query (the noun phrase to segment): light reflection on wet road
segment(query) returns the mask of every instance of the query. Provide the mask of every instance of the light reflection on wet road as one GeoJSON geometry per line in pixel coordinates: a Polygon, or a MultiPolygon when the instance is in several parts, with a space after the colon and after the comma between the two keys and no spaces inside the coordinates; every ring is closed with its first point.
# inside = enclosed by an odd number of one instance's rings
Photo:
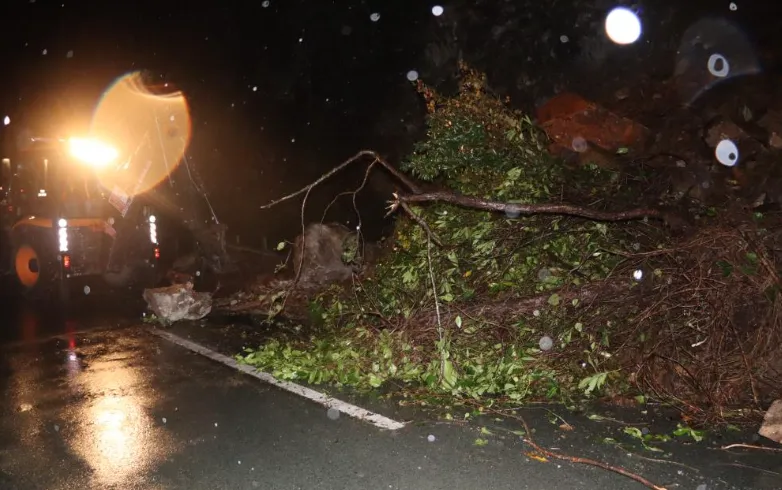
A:
{"type": "MultiPolygon", "coordinates": [[[[522,455],[527,448],[516,438],[493,439],[486,447],[475,447],[479,426],[412,425],[398,432],[386,432],[344,416],[332,421],[322,407],[264,384],[151,335],[143,326],[123,325],[93,316],[91,321],[61,322],[21,310],[11,323],[6,322],[6,340],[0,349],[0,490],[132,489],[400,489],[421,490],[450,489],[643,488],[627,479],[598,469],[535,461],[522,455]]],[[[703,481],[709,488],[775,488],[775,477],[755,472],[738,473],[731,486],[710,472],[681,472],[680,467],[634,462],[632,468],[660,482],[694,490],[703,481]]],[[[556,439],[561,449],[594,456],[594,444],[556,439]]]]}

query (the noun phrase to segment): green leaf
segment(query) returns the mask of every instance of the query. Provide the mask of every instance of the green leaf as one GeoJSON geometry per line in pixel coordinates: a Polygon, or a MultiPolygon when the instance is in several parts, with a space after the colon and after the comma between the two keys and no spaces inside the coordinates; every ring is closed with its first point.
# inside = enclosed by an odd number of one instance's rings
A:
{"type": "Polygon", "coordinates": [[[280,242],[279,242],[276,248],[278,252],[284,249],[286,244],[285,243],[284,241],[280,242]]]}
{"type": "Polygon", "coordinates": [[[462,320],[461,316],[457,316],[455,319],[455,323],[458,329],[462,327],[462,320]]]}
{"type": "Polygon", "coordinates": [[[443,364],[443,382],[446,388],[451,389],[455,387],[458,380],[458,375],[454,367],[452,362],[449,360],[445,360],[443,364]]]}
{"type": "Polygon", "coordinates": [[[480,438],[478,438],[474,441],[474,445],[477,446],[485,446],[488,444],[488,440],[480,438]]]}
{"type": "Polygon", "coordinates": [[[548,299],[548,304],[555,307],[559,305],[560,303],[560,297],[557,293],[553,293],[548,299]]]}
{"type": "Polygon", "coordinates": [[[727,261],[721,260],[719,261],[718,261],[716,265],[721,269],[723,277],[728,277],[732,274],[733,270],[733,265],[727,261]]]}

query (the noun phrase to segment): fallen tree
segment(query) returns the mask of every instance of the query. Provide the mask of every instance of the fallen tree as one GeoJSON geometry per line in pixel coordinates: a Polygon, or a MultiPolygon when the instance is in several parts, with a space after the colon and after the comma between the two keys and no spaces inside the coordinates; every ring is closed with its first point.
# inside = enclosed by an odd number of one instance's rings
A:
{"type": "Polygon", "coordinates": [[[269,289],[256,305],[301,321],[316,319],[294,337],[276,339],[241,358],[284,378],[372,387],[396,380],[408,389],[446,392],[456,397],[511,402],[535,399],[573,400],[600,396],[610,401],[642,403],[651,398],[674,404],[700,422],[759,418],[761,405],[782,395],[780,353],[780,284],[772,253],[779,235],[767,233],[756,219],[729,224],[713,211],[695,210],[701,224],[695,230],[675,212],[639,203],[647,182],[593,166],[569,166],[547,155],[544,136],[527,120],[484,91],[482,77],[467,69],[459,96],[449,100],[418,84],[429,108],[429,135],[399,170],[372,151],[360,152],[303,189],[270,203],[267,207],[303,195],[302,210],[312,189],[349,165],[367,164],[366,176],[378,166],[394,174],[401,186],[389,201],[389,213],[402,212],[380,258],[340,285],[315,293],[299,289],[308,240],[297,240],[295,277],[269,289]],[[592,201],[590,207],[567,204],[592,201]],[[674,233],[664,223],[688,234],[674,233]],[[285,302],[294,297],[297,309],[285,302]]]}

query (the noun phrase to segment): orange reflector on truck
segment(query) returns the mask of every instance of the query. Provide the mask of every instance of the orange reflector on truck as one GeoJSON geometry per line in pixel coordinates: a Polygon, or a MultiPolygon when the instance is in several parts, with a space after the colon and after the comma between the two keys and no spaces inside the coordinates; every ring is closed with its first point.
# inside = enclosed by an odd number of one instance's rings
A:
{"type": "Polygon", "coordinates": [[[71,264],[70,257],[69,255],[63,255],[63,267],[67,269],[69,269],[71,264]]]}

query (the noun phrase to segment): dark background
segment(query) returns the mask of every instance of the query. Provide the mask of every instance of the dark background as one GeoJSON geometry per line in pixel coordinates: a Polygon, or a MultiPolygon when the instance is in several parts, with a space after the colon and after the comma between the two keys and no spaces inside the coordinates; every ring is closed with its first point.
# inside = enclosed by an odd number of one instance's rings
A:
{"type": "MultiPolygon", "coordinates": [[[[740,9],[731,13],[728,1],[670,2],[624,2],[641,12],[645,28],[643,40],[629,47],[610,46],[602,32],[602,18],[618,2],[433,1],[409,0],[379,1],[271,0],[266,8],[262,0],[209,2],[42,0],[7,0],[0,5],[0,64],[0,117],[11,116],[11,127],[28,127],[42,134],[65,123],[85,126],[100,95],[117,77],[131,70],[148,70],[153,76],[182,88],[191,104],[193,131],[189,153],[203,176],[219,217],[246,243],[259,244],[264,236],[271,242],[296,234],[300,200],[270,211],[259,211],[259,205],[302,186],[361,149],[373,148],[397,164],[424,133],[422,104],[405,74],[415,68],[426,82],[451,90],[459,56],[487,72],[498,93],[511,96],[516,106],[528,109],[558,91],[572,86],[593,98],[641,76],[668,76],[682,31],[695,20],[710,15],[726,16],[741,26],[759,50],[780,48],[778,7],[772,2],[736,2],[740,9]],[[431,14],[432,5],[442,5],[446,12],[438,18],[431,14]],[[565,45],[557,40],[565,32],[572,40],[565,45]],[[369,19],[374,11],[381,15],[376,23],[369,19]]],[[[351,172],[342,173],[312,197],[308,220],[319,220],[326,202],[361,179],[365,167],[358,166],[351,172]]],[[[379,172],[360,204],[367,220],[377,224],[391,183],[379,172]]],[[[344,198],[329,219],[355,224],[349,200],[344,198]]]]}

